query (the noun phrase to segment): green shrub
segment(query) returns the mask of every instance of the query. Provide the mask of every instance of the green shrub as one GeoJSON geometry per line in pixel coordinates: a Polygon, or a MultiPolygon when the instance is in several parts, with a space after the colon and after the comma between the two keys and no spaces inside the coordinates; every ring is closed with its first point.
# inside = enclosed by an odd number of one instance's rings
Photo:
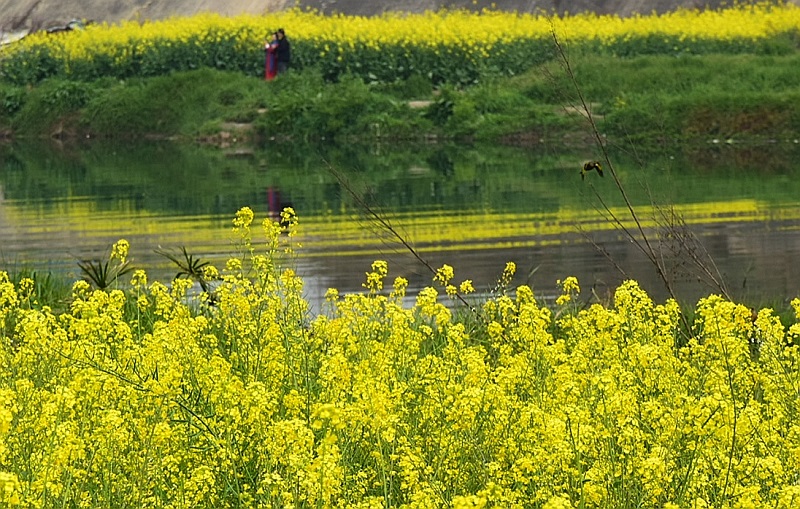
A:
{"type": "Polygon", "coordinates": [[[111,135],[122,133],[132,135],[155,134],[167,135],[182,134],[195,134],[201,125],[221,116],[247,99],[251,89],[261,84],[252,79],[237,73],[216,71],[211,69],[203,69],[196,71],[183,72],[143,80],[139,79],[122,82],[91,100],[87,106],[84,115],[88,128],[96,133],[111,135]]]}
{"type": "MultiPolygon", "coordinates": [[[[88,103],[96,91],[94,85],[90,83],[69,81],[61,79],[51,79],[32,89],[26,97],[20,97],[17,92],[11,102],[15,106],[20,105],[12,119],[13,128],[23,134],[32,134],[41,133],[49,129],[56,123],[68,116],[75,116],[76,112],[88,103]]],[[[74,123],[76,118],[69,121],[74,123]]]]}
{"type": "Polygon", "coordinates": [[[420,120],[418,115],[410,110],[404,101],[394,99],[374,89],[355,76],[343,76],[339,82],[326,84],[320,70],[307,70],[301,72],[293,71],[268,84],[264,97],[267,104],[267,113],[257,118],[255,123],[259,132],[268,137],[290,136],[308,139],[328,139],[336,137],[408,136],[413,134],[420,120]]]}
{"type": "Polygon", "coordinates": [[[0,117],[10,118],[18,112],[25,103],[26,95],[24,88],[11,86],[0,88],[0,94],[2,94],[2,101],[0,104],[0,117]]]}
{"type": "Polygon", "coordinates": [[[452,87],[448,86],[444,86],[440,88],[438,96],[435,99],[426,109],[424,115],[428,119],[435,125],[440,127],[445,125],[453,114],[455,105],[458,100],[459,92],[452,87]]]}
{"type": "Polygon", "coordinates": [[[39,45],[22,52],[16,53],[10,58],[3,58],[0,62],[0,78],[7,82],[19,85],[34,84],[38,83],[49,77],[56,76],[64,72],[64,61],[54,56],[48,47],[39,45]]]}
{"type": "Polygon", "coordinates": [[[399,80],[389,83],[375,83],[374,89],[404,100],[422,99],[426,99],[431,96],[433,89],[428,77],[415,73],[405,79],[399,80]]]}
{"type": "Polygon", "coordinates": [[[113,93],[102,94],[91,101],[86,108],[85,117],[87,128],[97,135],[106,135],[111,136],[123,134],[136,136],[151,133],[173,134],[177,133],[184,105],[179,96],[167,98],[153,92],[153,84],[135,80],[113,88],[113,93]]]}

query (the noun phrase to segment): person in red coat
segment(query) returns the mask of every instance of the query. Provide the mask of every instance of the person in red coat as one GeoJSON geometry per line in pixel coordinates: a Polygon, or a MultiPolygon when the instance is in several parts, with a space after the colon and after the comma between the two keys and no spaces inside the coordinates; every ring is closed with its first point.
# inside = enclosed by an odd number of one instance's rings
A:
{"type": "Polygon", "coordinates": [[[265,42],[265,80],[272,80],[277,75],[278,71],[277,51],[279,44],[277,32],[272,34],[271,40],[265,42]]]}

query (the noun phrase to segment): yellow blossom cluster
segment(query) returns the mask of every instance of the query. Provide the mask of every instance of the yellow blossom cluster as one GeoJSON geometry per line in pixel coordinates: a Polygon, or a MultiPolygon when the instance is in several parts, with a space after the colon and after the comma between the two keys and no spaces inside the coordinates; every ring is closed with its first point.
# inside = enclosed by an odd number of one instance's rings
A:
{"type": "Polygon", "coordinates": [[[126,22],[116,25],[91,25],[82,30],[57,35],[36,33],[4,49],[0,59],[0,72],[11,81],[27,83],[55,74],[87,79],[110,75],[121,78],[153,75],[205,66],[256,73],[263,72],[263,45],[269,34],[282,26],[293,43],[294,67],[319,66],[327,77],[349,72],[370,80],[389,81],[417,74],[439,81],[469,83],[486,73],[518,73],[552,56],[552,33],[569,42],[584,43],[619,54],[727,51],[753,51],[766,39],[795,35],[800,25],[800,8],[790,3],[763,2],[712,10],[682,9],[664,14],[639,15],[625,18],[614,15],[579,14],[556,17],[543,14],[524,14],[486,10],[477,13],[459,10],[446,10],[421,14],[393,13],[375,17],[328,15],[294,9],[261,16],[246,15],[227,17],[206,13],[186,18],[174,18],[153,22],[126,22]]]}
{"type": "MultiPolygon", "coordinates": [[[[326,313],[312,314],[304,297],[302,280],[282,263],[292,238],[265,220],[266,243],[251,240],[252,211],[243,208],[233,220],[241,251],[227,269],[212,270],[219,281],[203,299],[194,298],[185,279],[164,286],[138,270],[125,290],[95,291],[85,281],[75,284],[68,309],[62,313],[24,301],[27,291],[0,271],[0,504],[4,507],[231,508],[235,507],[486,508],[769,507],[788,509],[800,505],[800,346],[800,299],[793,300],[797,322],[786,328],[769,308],[757,312],[712,295],[698,302],[690,328],[674,300],[658,305],[632,280],[617,288],[613,303],[551,312],[528,286],[511,287],[514,264],[505,267],[501,289],[473,310],[453,313],[433,286],[421,291],[412,305],[404,300],[408,281],[397,276],[388,295],[382,284],[390,273],[388,263],[375,261],[362,294],[327,293],[326,313]]],[[[569,304],[580,294],[578,280],[569,277],[560,284],[569,304]]],[[[446,265],[436,272],[435,283],[447,288],[455,272],[446,265]]]]}

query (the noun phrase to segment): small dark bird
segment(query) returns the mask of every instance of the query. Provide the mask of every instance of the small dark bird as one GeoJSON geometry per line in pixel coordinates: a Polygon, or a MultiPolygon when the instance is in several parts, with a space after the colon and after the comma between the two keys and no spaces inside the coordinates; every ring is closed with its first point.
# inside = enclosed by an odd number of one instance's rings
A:
{"type": "Polygon", "coordinates": [[[580,173],[582,178],[585,179],[585,175],[589,172],[593,170],[597,171],[600,177],[603,177],[603,172],[602,167],[599,161],[590,161],[585,163],[580,173]]]}

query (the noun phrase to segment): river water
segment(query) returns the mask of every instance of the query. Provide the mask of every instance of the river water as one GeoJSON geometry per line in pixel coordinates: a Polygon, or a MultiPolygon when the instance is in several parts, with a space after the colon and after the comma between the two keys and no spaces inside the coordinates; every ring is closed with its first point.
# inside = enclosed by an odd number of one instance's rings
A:
{"type": "Polygon", "coordinates": [[[297,211],[300,221],[297,256],[289,261],[305,279],[307,297],[317,307],[328,287],[358,293],[373,260],[388,260],[390,275],[409,278],[411,294],[432,282],[430,271],[364,208],[365,203],[434,268],[446,263],[454,267],[457,282],[470,278],[479,292],[491,292],[508,261],[517,264],[516,284],[529,283],[539,297],[548,300],[558,293],[556,282],[570,275],[578,276],[585,298],[607,300],[621,280],[634,277],[659,302],[670,296],[649,253],[655,255],[676,296],[687,303],[725,288],[733,298],[755,306],[800,296],[800,183],[798,179],[800,148],[791,141],[758,146],[706,143],[691,147],[675,146],[642,152],[626,146],[609,152],[620,183],[618,187],[607,166],[603,178],[593,172],[582,179],[579,170],[585,161],[600,158],[594,148],[559,149],[437,144],[405,146],[382,144],[359,146],[266,145],[252,149],[223,149],[166,143],[117,144],[98,142],[70,148],[51,143],[0,145],[0,268],[13,272],[30,269],[79,278],[78,260],[104,257],[114,241],[127,238],[135,266],[147,269],[150,278],[168,281],[178,269],[154,250],[160,247],[175,252],[184,246],[191,255],[220,265],[235,252],[230,223],[238,208],[250,205],[259,221],[287,204],[297,211]]]}

